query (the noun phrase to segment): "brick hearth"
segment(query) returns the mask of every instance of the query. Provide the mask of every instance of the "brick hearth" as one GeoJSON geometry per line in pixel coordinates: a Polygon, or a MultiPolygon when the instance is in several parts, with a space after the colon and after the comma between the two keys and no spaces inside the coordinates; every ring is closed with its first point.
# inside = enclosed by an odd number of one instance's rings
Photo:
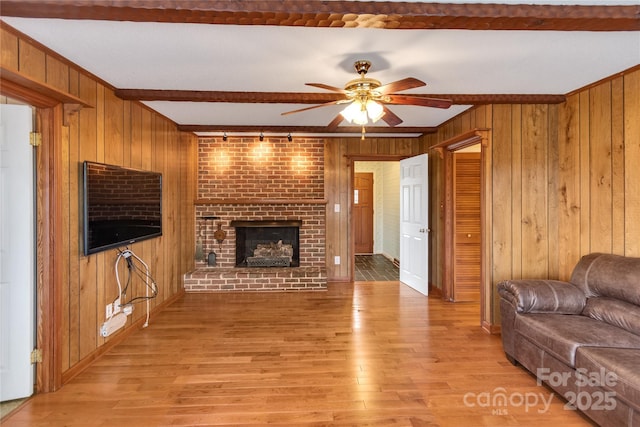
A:
{"type": "Polygon", "coordinates": [[[326,273],[323,268],[313,267],[302,267],[286,268],[282,267],[260,268],[225,268],[201,267],[185,275],[185,290],[193,292],[229,291],[294,291],[326,290],[326,273]]]}

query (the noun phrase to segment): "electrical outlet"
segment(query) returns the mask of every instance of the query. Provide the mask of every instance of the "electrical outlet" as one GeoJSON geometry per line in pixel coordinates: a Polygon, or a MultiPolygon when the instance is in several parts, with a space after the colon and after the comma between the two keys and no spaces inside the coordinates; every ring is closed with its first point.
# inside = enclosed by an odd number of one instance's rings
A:
{"type": "Polygon", "coordinates": [[[117,298],[113,303],[113,313],[116,314],[120,312],[121,311],[120,300],[121,302],[120,298],[117,298]]]}
{"type": "Polygon", "coordinates": [[[107,304],[105,310],[105,316],[108,320],[113,314],[113,305],[111,304],[107,304]]]}
{"type": "Polygon", "coordinates": [[[118,313],[111,318],[104,322],[101,327],[99,332],[102,337],[106,337],[110,335],[125,325],[127,320],[127,316],[123,313],[118,313]]]}
{"type": "Polygon", "coordinates": [[[336,265],[340,265],[341,261],[340,256],[334,256],[334,264],[336,265]]]}

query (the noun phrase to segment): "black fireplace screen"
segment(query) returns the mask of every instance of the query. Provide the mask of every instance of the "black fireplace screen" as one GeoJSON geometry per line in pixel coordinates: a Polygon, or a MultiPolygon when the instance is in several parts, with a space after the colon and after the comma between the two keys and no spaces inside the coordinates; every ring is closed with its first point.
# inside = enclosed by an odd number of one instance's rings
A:
{"type": "Polygon", "coordinates": [[[299,232],[302,221],[232,221],[230,225],[236,228],[236,267],[296,267],[300,266],[299,245],[299,232]]]}

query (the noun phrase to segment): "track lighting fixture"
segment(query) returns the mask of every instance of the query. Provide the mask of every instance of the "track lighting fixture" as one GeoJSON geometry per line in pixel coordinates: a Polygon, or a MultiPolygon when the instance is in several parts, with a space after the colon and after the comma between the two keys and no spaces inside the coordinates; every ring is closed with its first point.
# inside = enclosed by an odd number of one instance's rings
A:
{"type": "Polygon", "coordinates": [[[263,141],[264,140],[264,136],[262,132],[261,131],[259,138],[260,141],[263,141]]]}
{"type": "Polygon", "coordinates": [[[224,132],[223,136],[222,140],[223,138],[223,141],[227,141],[227,136],[226,132],[224,132]]]}
{"type": "Polygon", "coordinates": [[[292,140],[292,136],[290,132],[287,137],[288,141],[291,142],[292,140]]]}

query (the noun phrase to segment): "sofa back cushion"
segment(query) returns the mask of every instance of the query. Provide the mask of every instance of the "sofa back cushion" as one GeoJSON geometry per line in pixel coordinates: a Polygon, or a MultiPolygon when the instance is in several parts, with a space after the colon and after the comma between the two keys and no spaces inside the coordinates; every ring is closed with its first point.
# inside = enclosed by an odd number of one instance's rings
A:
{"type": "Polygon", "coordinates": [[[592,318],[624,329],[632,333],[640,336],[640,307],[630,303],[616,299],[604,297],[597,297],[588,299],[582,314],[592,318]]]}
{"type": "Polygon", "coordinates": [[[593,253],[582,257],[574,269],[570,281],[575,285],[581,288],[587,297],[594,297],[603,296],[622,300],[640,306],[640,258],[626,257],[611,254],[593,253]]]}

